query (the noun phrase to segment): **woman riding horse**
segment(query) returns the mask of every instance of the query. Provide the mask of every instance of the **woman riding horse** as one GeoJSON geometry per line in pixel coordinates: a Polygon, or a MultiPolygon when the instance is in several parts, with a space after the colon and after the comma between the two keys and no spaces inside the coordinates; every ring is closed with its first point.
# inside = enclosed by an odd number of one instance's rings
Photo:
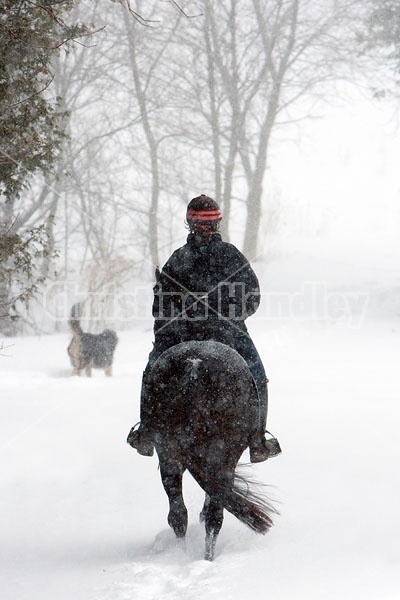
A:
{"type": "Polygon", "coordinates": [[[226,344],[236,350],[246,361],[257,388],[259,404],[257,424],[249,444],[251,462],[261,462],[280,453],[279,443],[275,438],[265,439],[268,398],[267,379],[261,359],[247,330],[245,319],[256,311],[259,305],[260,293],[258,280],[248,261],[234,245],[223,241],[218,231],[222,216],[217,203],[211,198],[203,194],[191,200],[187,208],[186,217],[190,232],[185,245],[174,252],[156,278],[153,307],[155,342],[143,375],[141,398],[141,421],[139,429],[131,428],[127,442],[143,456],[153,456],[154,449],[150,431],[152,422],[152,404],[149,392],[150,373],[154,364],[163,352],[179,343],[192,340],[212,340],[226,344]]]}

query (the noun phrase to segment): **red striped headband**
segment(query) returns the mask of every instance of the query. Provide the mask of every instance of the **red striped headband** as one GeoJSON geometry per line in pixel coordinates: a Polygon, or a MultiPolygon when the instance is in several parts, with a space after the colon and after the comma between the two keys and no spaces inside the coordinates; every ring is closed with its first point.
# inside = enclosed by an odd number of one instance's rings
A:
{"type": "Polygon", "coordinates": [[[222,218],[220,210],[188,210],[186,216],[188,221],[216,221],[222,218]]]}

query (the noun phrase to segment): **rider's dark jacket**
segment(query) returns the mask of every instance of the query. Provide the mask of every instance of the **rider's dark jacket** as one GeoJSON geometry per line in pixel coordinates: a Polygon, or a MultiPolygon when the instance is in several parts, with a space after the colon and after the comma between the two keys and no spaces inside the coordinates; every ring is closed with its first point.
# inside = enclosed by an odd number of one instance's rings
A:
{"type": "Polygon", "coordinates": [[[219,232],[206,237],[189,234],[186,244],[174,252],[162,269],[154,290],[153,308],[155,340],[153,351],[150,356],[151,364],[166,349],[178,343],[191,340],[202,340],[211,339],[225,343],[237,350],[247,362],[258,387],[266,384],[265,372],[260,358],[247,330],[244,320],[258,309],[260,294],[258,279],[244,255],[233,245],[223,241],[219,232]]]}
{"type": "Polygon", "coordinates": [[[154,329],[156,340],[164,344],[164,338],[172,338],[173,343],[196,339],[215,339],[230,344],[233,338],[248,334],[244,320],[257,310],[260,298],[259,284],[256,275],[246,259],[235,246],[223,241],[219,233],[214,233],[206,238],[190,234],[185,245],[174,252],[163,268],[154,291],[153,315],[155,319],[154,329]]]}

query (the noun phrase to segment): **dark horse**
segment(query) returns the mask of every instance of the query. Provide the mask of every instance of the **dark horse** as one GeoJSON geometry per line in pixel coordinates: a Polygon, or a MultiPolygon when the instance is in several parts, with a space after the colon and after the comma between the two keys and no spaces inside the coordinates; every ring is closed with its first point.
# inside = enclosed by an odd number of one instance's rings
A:
{"type": "Polygon", "coordinates": [[[187,528],[188,517],[182,494],[182,477],[186,468],[206,493],[206,499],[199,518],[205,522],[206,536],[205,560],[213,560],[216,540],[222,525],[224,508],[256,532],[264,534],[273,525],[269,514],[275,510],[265,499],[251,491],[246,479],[235,476],[235,470],[240,457],[248,445],[250,433],[256,425],[258,413],[258,399],[255,385],[247,365],[242,357],[233,349],[221,343],[212,341],[192,341],[176,345],[163,353],[152,367],[150,389],[153,409],[151,433],[159,459],[162,481],[169,500],[170,507],[168,521],[178,538],[184,538],[187,528]]]}

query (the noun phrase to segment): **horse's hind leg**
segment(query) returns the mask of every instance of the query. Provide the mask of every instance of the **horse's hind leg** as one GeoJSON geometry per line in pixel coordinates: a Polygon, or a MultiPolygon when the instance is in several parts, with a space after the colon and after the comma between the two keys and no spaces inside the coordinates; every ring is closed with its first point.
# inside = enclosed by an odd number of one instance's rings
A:
{"type": "Polygon", "coordinates": [[[216,541],[222,525],[223,519],[223,506],[217,497],[207,497],[203,508],[206,532],[205,549],[205,559],[211,561],[214,559],[216,541]]]}
{"type": "Polygon", "coordinates": [[[203,523],[205,520],[206,512],[210,502],[210,498],[207,493],[205,496],[205,499],[203,507],[199,515],[199,519],[200,523],[203,523]]]}
{"type": "MultiPolygon", "coordinates": [[[[204,520],[206,532],[205,547],[205,559],[211,561],[214,559],[215,549],[217,538],[222,527],[224,506],[222,496],[225,490],[233,487],[234,473],[234,467],[237,463],[231,464],[227,464],[220,460],[222,471],[219,478],[219,486],[220,490],[211,495],[206,494],[205,502],[200,516],[200,520],[204,520]]],[[[217,474],[217,467],[213,470],[217,474]]]]}
{"type": "Polygon", "coordinates": [[[168,523],[173,530],[177,538],[182,538],[186,535],[188,520],[187,510],[183,500],[182,491],[182,478],[184,469],[181,464],[176,461],[167,460],[165,461],[160,461],[160,466],[162,482],[169,499],[169,504],[170,508],[168,516],[168,523]]]}

